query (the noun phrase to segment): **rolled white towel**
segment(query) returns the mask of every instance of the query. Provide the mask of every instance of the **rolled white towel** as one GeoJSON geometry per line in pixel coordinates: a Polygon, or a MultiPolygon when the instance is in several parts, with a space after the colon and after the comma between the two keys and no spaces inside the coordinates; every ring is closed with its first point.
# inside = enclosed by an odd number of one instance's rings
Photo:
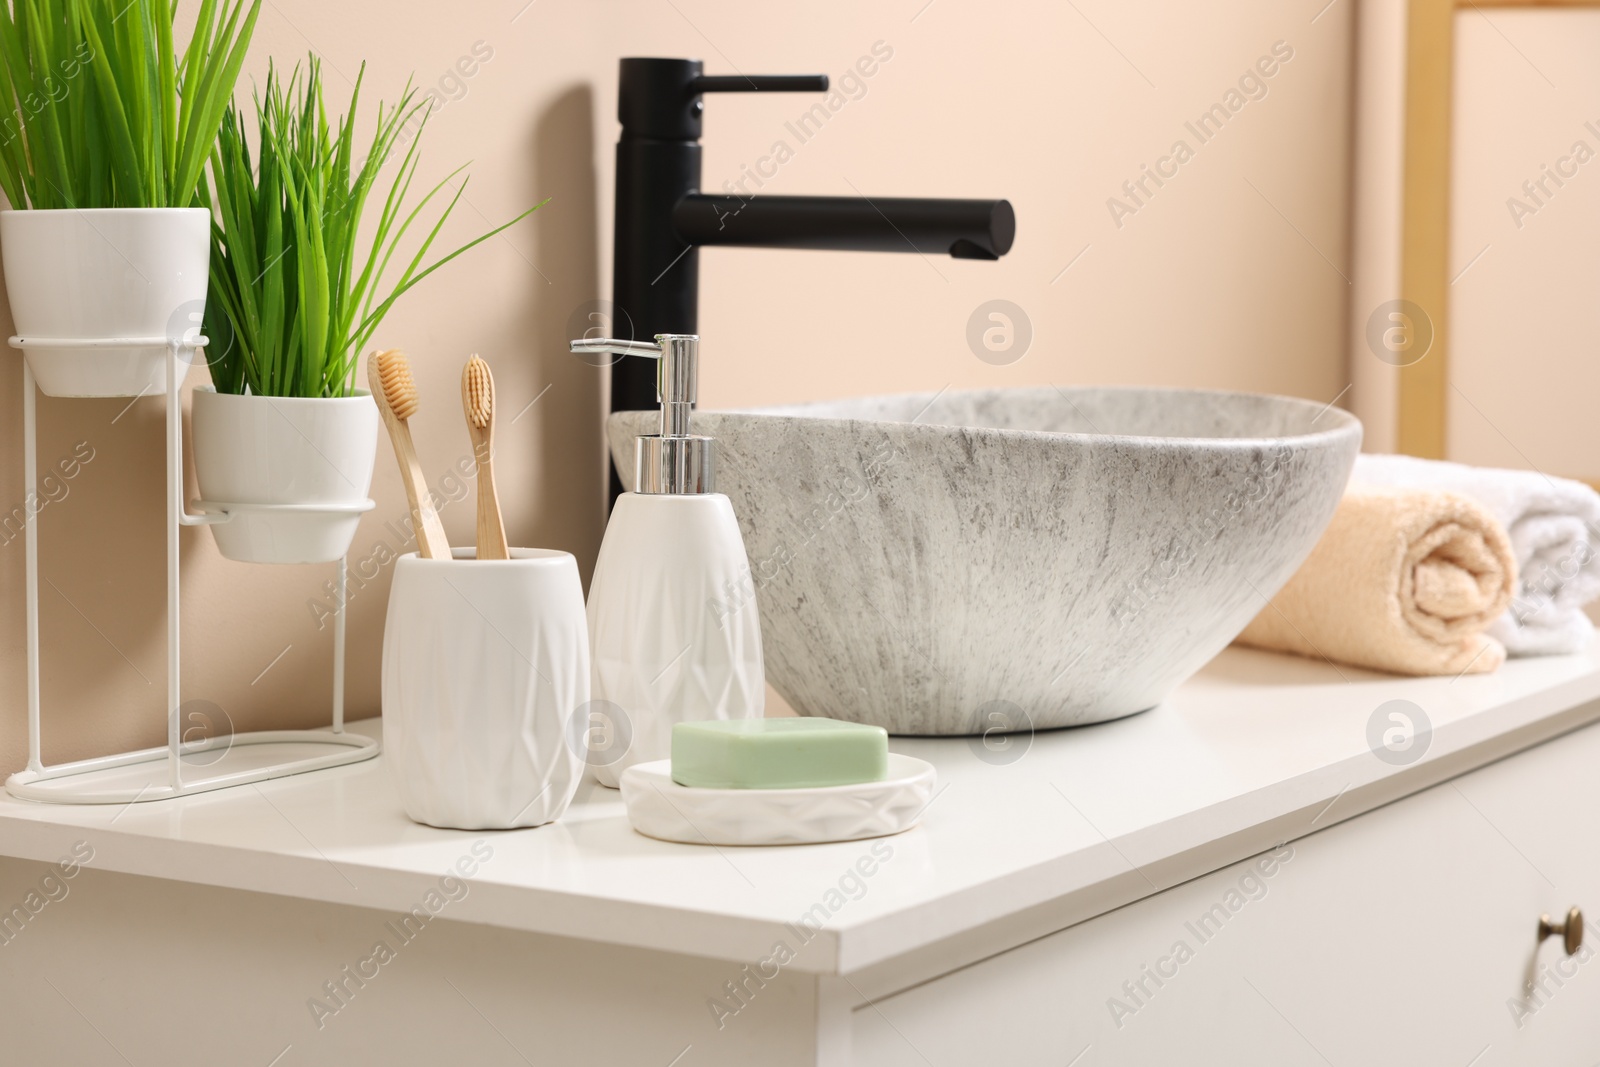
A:
{"type": "Polygon", "coordinates": [[[1510,607],[1487,631],[1514,656],[1570,653],[1585,648],[1595,629],[1582,607],[1600,596],[1600,494],[1585,484],[1532,471],[1469,467],[1461,464],[1397,455],[1359,455],[1351,477],[1351,485],[1429,488],[1461,493],[1487,508],[1506,528],[1519,573],[1517,593],[1510,607]]]}

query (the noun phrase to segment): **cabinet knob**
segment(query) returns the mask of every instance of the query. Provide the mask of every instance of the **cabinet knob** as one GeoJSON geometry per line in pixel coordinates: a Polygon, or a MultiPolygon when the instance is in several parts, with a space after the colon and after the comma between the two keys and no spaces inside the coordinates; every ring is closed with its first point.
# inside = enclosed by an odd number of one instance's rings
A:
{"type": "Polygon", "coordinates": [[[1538,939],[1541,943],[1546,939],[1555,935],[1562,935],[1565,953],[1570,956],[1576,953],[1582,946],[1584,920],[1579,908],[1573,907],[1568,912],[1563,922],[1553,922],[1548,915],[1541,915],[1538,928],[1538,939]]]}

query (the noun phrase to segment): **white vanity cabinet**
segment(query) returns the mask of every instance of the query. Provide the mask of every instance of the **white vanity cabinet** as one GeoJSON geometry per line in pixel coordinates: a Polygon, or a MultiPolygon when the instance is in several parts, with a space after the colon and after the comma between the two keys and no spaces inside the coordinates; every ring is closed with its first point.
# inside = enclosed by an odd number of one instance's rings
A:
{"type": "Polygon", "coordinates": [[[1600,969],[1595,928],[1586,930],[1582,949],[1569,958],[1559,937],[1534,943],[1541,913],[1559,921],[1573,905],[1600,915],[1600,726],[1591,726],[1420,793],[852,1012],[853,1062],[881,1067],[939,1064],[1216,1065],[1524,1065],[1590,1067],[1600,1056],[1600,969]]]}
{"type": "MultiPolygon", "coordinates": [[[[424,828],[406,819],[381,761],[124,809],[0,801],[0,1064],[297,1067],[308,1064],[854,1067],[1101,1066],[1591,1067],[1600,1060],[1600,933],[1569,958],[1558,936],[1535,945],[1539,916],[1600,908],[1600,652],[1513,662],[1488,677],[1400,679],[1230,649],[1155,710],[1108,724],[1012,741],[998,752],[964,739],[894,739],[891,747],[934,762],[940,785],[918,828],[890,839],[806,847],[722,849],[656,842],[631,830],[616,792],[586,786],[561,822],[537,829],[478,834],[424,828]],[[1401,756],[1373,751],[1372,732],[1393,700],[1405,700],[1429,726],[1401,756]]],[[[377,736],[380,721],[351,724],[377,736]]]]}

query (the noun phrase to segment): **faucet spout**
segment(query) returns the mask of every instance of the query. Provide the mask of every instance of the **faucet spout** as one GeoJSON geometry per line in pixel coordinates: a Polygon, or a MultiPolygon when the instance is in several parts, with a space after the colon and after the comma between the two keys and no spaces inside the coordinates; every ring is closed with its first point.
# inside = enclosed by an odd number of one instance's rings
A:
{"type": "MultiPolygon", "coordinates": [[[[1011,251],[1017,225],[1011,204],[1006,200],[740,195],[703,192],[701,139],[706,95],[827,91],[826,75],[706,75],[699,59],[627,56],[620,62],[618,108],[621,131],[616,147],[615,211],[612,301],[596,303],[569,336],[598,332],[603,337],[642,341],[658,335],[698,335],[699,252],[703,246],[734,246],[916,253],[993,261],[1011,251]]],[[[610,368],[612,411],[654,408],[658,402],[657,378],[641,361],[623,359],[610,368]]],[[[621,491],[621,481],[612,476],[612,498],[621,491]]]]}
{"type": "Polygon", "coordinates": [[[995,260],[1011,250],[1016,228],[1014,211],[1008,200],[888,198],[808,196],[742,196],[689,193],[677,202],[672,213],[673,229],[686,244],[697,246],[724,245],[799,249],[944,254],[964,259],[995,260]]]}

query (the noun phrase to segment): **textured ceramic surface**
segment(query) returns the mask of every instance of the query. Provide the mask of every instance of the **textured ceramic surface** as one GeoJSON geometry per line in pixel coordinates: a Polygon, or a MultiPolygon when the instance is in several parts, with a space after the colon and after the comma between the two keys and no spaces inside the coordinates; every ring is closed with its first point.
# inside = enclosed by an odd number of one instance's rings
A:
{"type": "MultiPolygon", "coordinates": [[[[719,439],[719,488],[730,497],[744,532],[762,624],[768,680],[800,713],[881,725],[898,734],[959,735],[1076,725],[1116,718],[1152,707],[1230,642],[1303,561],[1334,513],[1362,437],[1358,419],[1338,409],[1290,398],[1187,390],[1045,387],[861,399],[748,413],[696,413],[694,431],[719,439]]],[[[630,436],[648,426],[652,413],[620,413],[610,423],[613,452],[627,459],[630,436]]]]}
{"type": "Polygon", "coordinates": [[[856,840],[898,833],[914,827],[933,798],[937,775],[934,766],[916,757],[890,753],[887,778],[877,782],[840,786],[786,789],[717,789],[686,787],[672,781],[670,759],[632,766],[621,778],[621,789],[631,825],[642,834],[667,841],[725,846],[805,844],[856,840]]]}
{"type": "Polygon", "coordinates": [[[346,553],[363,513],[373,506],[368,497],[378,442],[379,414],[374,400],[364,391],[347,398],[292,398],[220,394],[208,385],[194,390],[192,428],[197,481],[208,510],[236,505],[280,505],[276,507],[233,508],[234,519],[211,527],[221,553],[229,559],[259,563],[309,563],[334,561],[346,553]]]}
{"type": "Polygon", "coordinates": [[[588,603],[594,703],[590,710],[588,759],[598,782],[615,789],[627,767],[670,756],[672,726],[678,722],[762,717],[766,700],[759,617],[753,606],[743,613],[725,609],[726,598],[749,586],[749,564],[730,501],[721,494],[686,496],[628,494],[620,497],[610,519],[597,560],[588,603]]]}
{"type": "Polygon", "coordinates": [[[569,725],[589,699],[590,669],[581,585],[574,558],[566,552],[512,548],[512,560],[472,561],[472,550],[455,549],[456,560],[424,560],[411,553],[397,559],[385,626],[382,667],[383,758],[410,818],[439,828],[482,829],[536,826],[559,818],[570,802],[584,769],[577,748],[569,742],[569,725]]]}
{"type": "MultiPolygon", "coordinates": [[[[0,211],[0,251],[5,266],[6,286],[17,335],[26,339],[93,339],[197,336],[207,290],[211,214],[205,208],[112,208],[106,209],[20,210],[0,211]]],[[[54,396],[120,396],[159,395],[165,391],[165,345],[141,348],[40,348],[27,350],[27,358],[41,392],[54,396]]],[[[181,377],[189,368],[187,358],[177,366],[181,377]]]]}

